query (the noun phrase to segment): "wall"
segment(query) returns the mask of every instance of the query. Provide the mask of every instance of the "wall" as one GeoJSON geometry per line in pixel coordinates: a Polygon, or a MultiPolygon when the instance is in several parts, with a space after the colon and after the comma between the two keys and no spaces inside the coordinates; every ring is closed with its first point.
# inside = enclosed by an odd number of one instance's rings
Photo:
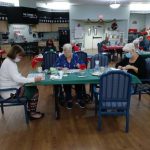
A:
{"type": "Polygon", "coordinates": [[[11,41],[18,42],[24,42],[26,40],[27,42],[31,42],[38,39],[33,38],[33,36],[30,32],[30,30],[29,25],[14,24],[10,24],[9,27],[9,34],[10,32],[9,36],[9,40],[11,41]],[[18,36],[14,33],[19,33],[17,34],[21,36],[18,36]]]}
{"type": "MultiPolygon", "coordinates": [[[[112,9],[106,6],[89,5],[79,6],[75,5],[77,6],[71,6],[70,13],[70,37],[72,41],[74,38],[75,27],[79,24],[81,24],[81,26],[83,26],[85,32],[85,36],[84,39],[77,40],[83,42],[83,45],[85,45],[85,48],[89,49],[96,48],[97,43],[95,42],[97,41],[92,42],[91,38],[92,38],[91,36],[87,37],[87,29],[88,25],[86,25],[87,19],[93,20],[95,21],[99,19],[99,15],[103,15],[104,20],[106,21],[115,19],[117,20],[121,20],[123,21],[120,26],[121,33],[122,32],[124,32],[124,35],[127,40],[128,34],[128,26],[129,18],[130,14],[129,9],[128,7],[120,7],[119,9],[115,10],[112,9]],[[94,42],[94,46],[93,44],[94,42]],[[84,22],[86,23],[83,23],[84,22]],[[87,43],[89,44],[86,44],[87,43]]],[[[97,26],[99,24],[94,24],[94,26],[97,26]]],[[[103,27],[103,30],[105,30],[105,27],[103,27]]],[[[103,35],[100,37],[104,38],[103,35]]],[[[103,39],[98,39],[101,40],[103,39]]]]}
{"type": "Polygon", "coordinates": [[[32,8],[36,8],[36,1],[34,0],[19,0],[19,6],[28,7],[32,8]]]}
{"type": "Polygon", "coordinates": [[[146,15],[144,14],[135,14],[133,13],[131,14],[130,15],[129,28],[135,28],[139,31],[141,31],[144,27],[145,29],[146,15]]]}
{"type": "Polygon", "coordinates": [[[145,25],[146,23],[146,28],[149,28],[150,30],[150,14],[146,14],[146,21],[145,25]]]}

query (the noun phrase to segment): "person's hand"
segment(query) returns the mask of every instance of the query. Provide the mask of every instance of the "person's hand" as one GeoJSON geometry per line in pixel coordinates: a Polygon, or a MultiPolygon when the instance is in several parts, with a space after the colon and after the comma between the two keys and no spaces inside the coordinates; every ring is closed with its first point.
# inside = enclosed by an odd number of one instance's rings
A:
{"type": "Polygon", "coordinates": [[[133,69],[133,66],[131,65],[126,65],[125,68],[126,70],[133,69]]]}
{"type": "Polygon", "coordinates": [[[119,67],[117,68],[122,70],[123,67],[121,66],[117,66],[119,67]]]}
{"type": "Polygon", "coordinates": [[[78,69],[79,67],[80,69],[80,64],[79,63],[76,65],[78,69]]]}
{"type": "Polygon", "coordinates": [[[34,78],[35,82],[41,81],[43,79],[41,78],[43,77],[39,76],[34,78]]]}

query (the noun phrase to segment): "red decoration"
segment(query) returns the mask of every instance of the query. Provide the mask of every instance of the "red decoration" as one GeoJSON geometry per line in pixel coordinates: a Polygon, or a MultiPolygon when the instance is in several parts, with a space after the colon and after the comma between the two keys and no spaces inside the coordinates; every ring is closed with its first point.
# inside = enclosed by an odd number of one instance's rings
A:
{"type": "Polygon", "coordinates": [[[112,30],[116,30],[118,27],[118,26],[116,22],[114,22],[114,24],[113,22],[111,26],[112,30]]]}
{"type": "Polygon", "coordinates": [[[86,69],[86,65],[84,64],[80,64],[80,67],[78,67],[82,70],[85,70],[86,69]]]}
{"type": "Polygon", "coordinates": [[[147,36],[147,40],[150,40],[150,36],[147,36]]]}
{"type": "Polygon", "coordinates": [[[127,32],[132,33],[137,33],[137,29],[129,29],[129,31],[127,32]]]}
{"type": "Polygon", "coordinates": [[[43,62],[43,58],[34,57],[32,60],[31,64],[33,69],[34,68],[36,67],[38,63],[43,62]]]}

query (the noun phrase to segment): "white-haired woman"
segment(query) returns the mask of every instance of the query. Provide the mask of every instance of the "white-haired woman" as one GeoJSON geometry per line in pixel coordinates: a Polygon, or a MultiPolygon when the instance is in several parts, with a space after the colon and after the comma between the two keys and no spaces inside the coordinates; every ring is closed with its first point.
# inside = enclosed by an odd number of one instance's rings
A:
{"type": "Polygon", "coordinates": [[[76,43],[73,39],[71,42],[72,47],[72,51],[75,52],[79,51],[80,49],[80,47],[76,45],[76,43]]]}
{"type": "Polygon", "coordinates": [[[140,56],[136,51],[135,47],[133,43],[129,43],[127,44],[123,47],[123,51],[126,52],[125,57],[122,61],[116,64],[116,68],[122,69],[123,70],[127,70],[127,72],[128,72],[135,75],[139,78],[144,78],[144,77],[146,70],[146,66],[145,59],[140,56]]]}
{"type": "Polygon", "coordinates": [[[133,42],[133,43],[135,47],[136,52],[139,54],[141,53],[141,50],[139,48],[139,41],[140,43],[139,38],[136,38],[133,42]]]}
{"type": "MultiPolygon", "coordinates": [[[[72,52],[72,45],[70,44],[65,44],[63,47],[63,53],[58,59],[56,63],[56,67],[58,67],[62,69],[77,69],[79,68],[81,63],[77,54],[73,53],[72,52]]],[[[63,85],[65,93],[66,100],[67,104],[67,108],[70,109],[72,109],[73,103],[72,103],[71,86],[73,85],[63,85]]],[[[82,97],[82,85],[78,84],[76,84],[75,87],[77,98],[77,100],[81,108],[84,108],[85,107],[85,103],[82,97]]]]}

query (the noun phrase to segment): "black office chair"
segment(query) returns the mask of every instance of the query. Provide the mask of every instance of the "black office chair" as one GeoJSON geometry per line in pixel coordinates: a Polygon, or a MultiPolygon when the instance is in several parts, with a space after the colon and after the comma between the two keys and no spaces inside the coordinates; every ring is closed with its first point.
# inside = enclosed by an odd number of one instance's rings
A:
{"type": "MultiPolygon", "coordinates": [[[[15,98],[3,99],[0,95],[0,105],[2,114],[4,114],[4,107],[13,106],[24,106],[25,117],[27,125],[29,123],[29,119],[27,109],[27,98],[25,97],[20,97],[17,95],[16,94],[15,98]]],[[[6,89],[0,89],[0,93],[1,92],[7,91],[5,92],[9,91],[13,91],[12,90],[17,92],[18,89],[14,88],[10,88],[6,89]]]]}

